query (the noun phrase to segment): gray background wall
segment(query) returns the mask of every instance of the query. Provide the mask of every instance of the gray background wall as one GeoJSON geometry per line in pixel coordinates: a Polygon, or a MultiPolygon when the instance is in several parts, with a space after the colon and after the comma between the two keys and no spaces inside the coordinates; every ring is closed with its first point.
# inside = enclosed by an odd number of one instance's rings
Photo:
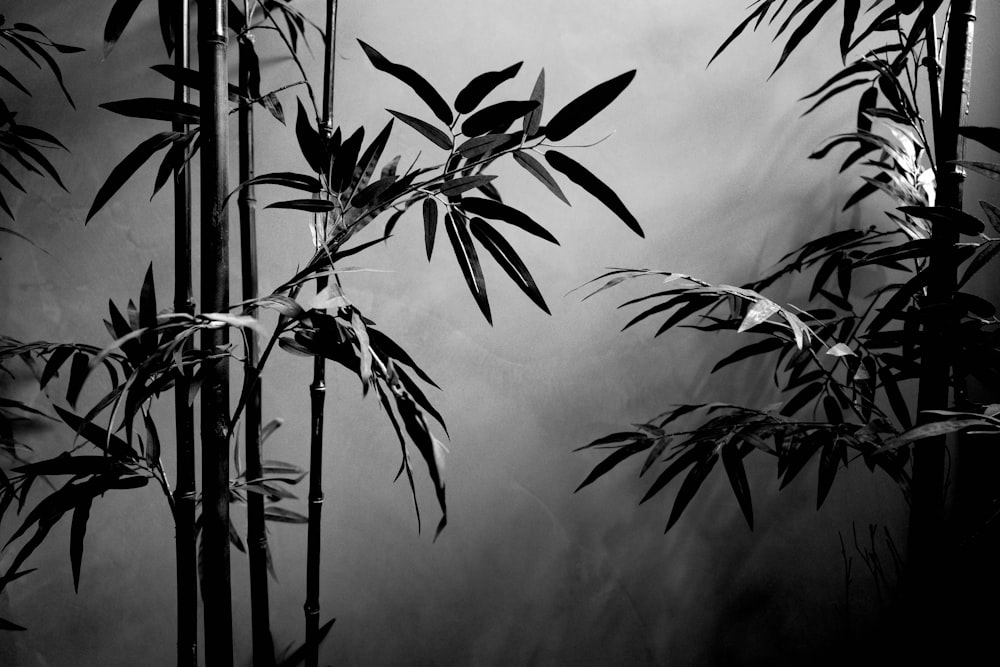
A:
{"type": "MultiPolygon", "coordinates": [[[[743,2],[462,2],[458,0],[344,2],[340,12],[336,104],[340,126],[374,131],[387,121],[386,107],[421,115],[421,103],[407,88],[369,66],[355,37],[425,74],[450,99],[475,74],[525,60],[521,76],[505,90],[529,92],[539,67],[546,67],[548,113],[587,88],[627,69],[639,69],[631,87],[574,140],[586,144],[614,131],[611,139],[575,155],[615,188],[648,231],[640,240],[582,191],[568,185],[569,209],[516,167],[498,167],[504,193],[560,237],[561,249],[522,234],[514,241],[551,305],[552,317],[542,314],[492,266],[486,268],[496,325],[482,320],[445,245],[427,265],[418,214],[406,215],[388,245],[361,256],[357,263],[390,272],[350,274],[344,282],[350,297],[412,353],[445,390],[433,397],[451,429],[448,481],[451,523],[437,543],[418,533],[405,484],[392,484],[399,448],[374,399],[362,400],[357,380],[336,369],[327,405],[322,613],[339,619],[322,653],[331,664],[750,664],[766,657],[789,660],[835,646],[843,637],[844,574],[837,534],[874,522],[890,527],[901,544],[900,501],[892,486],[859,467],[844,474],[821,512],[814,510],[815,471],[812,467],[780,495],[768,464],[752,470],[758,528],[749,533],[719,472],[674,530],[662,535],[671,496],[635,508],[646,487],[630,465],[575,496],[571,492],[599,458],[571,449],[683,400],[769,400],[751,373],[710,381],[706,373],[735,341],[679,333],[653,341],[649,327],[617,333],[627,319],[613,307],[635,292],[623,289],[583,303],[573,289],[611,265],[679,270],[716,282],[745,282],[799,241],[845,222],[839,208],[858,181],[833,175],[835,164],[804,159],[823,138],[852,126],[853,106],[831,104],[802,121],[797,99],[839,68],[834,32],[815,36],[765,85],[780,49],[765,34],[743,37],[707,71],[708,58],[742,16],[743,2]]],[[[45,246],[48,255],[3,235],[0,275],[3,332],[20,339],[105,341],[106,301],[136,298],[147,263],[153,261],[160,303],[170,303],[171,206],[166,191],[149,202],[155,167],[146,167],[85,229],[83,221],[94,195],[116,161],[159,126],[101,111],[99,102],[170,93],[167,84],[147,67],[166,61],[155,24],[155,3],[144,3],[117,49],[102,63],[100,41],[109,2],[13,2],[3,9],[8,21],[25,20],[88,52],[60,59],[78,108],[70,110],[46,77],[8,52],[3,61],[37,91],[29,99],[5,86],[2,93],[23,121],[49,129],[73,151],[54,157],[70,192],[28,175],[29,194],[11,198],[19,230],[45,246]]],[[[40,570],[12,585],[2,603],[30,632],[0,637],[17,665],[171,664],[174,653],[173,532],[166,503],[154,488],[110,495],[93,507],[80,592],[74,596],[68,560],[68,526],[61,526],[31,560],[40,570]]],[[[282,417],[286,423],[269,442],[267,456],[307,464],[309,362],[281,355],[266,371],[265,418],[282,417]]],[[[280,582],[272,586],[273,626],[279,647],[300,637],[305,529],[275,524],[270,531],[280,582]]],[[[310,253],[304,216],[261,212],[262,286],[276,284],[310,253]]],[[[305,170],[289,129],[263,116],[258,122],[258,171],[305,170]]],[[[995,72],[1000,10],[985,1],[977,27],[976,72],[995,72]]],[[[237,645],[246,659],[250,643],[245,560],[234,552],[237,645]]],[[[863,627],[876,608],[871,582],[856,562],[851,597],[854,628],[863,627]]],[[[265,88],[291,80],[296,74],[264,36],[265,88]]],[[[997,125],[995,90],[976,88],[970,123],[997,125]]],[[[429,151],[416,134],[398,123],[388,154],[429,151]]],[[[435,517],[427,479],[418,478],[424,512],[435,517]]],[[[38,454],[64,447],[69,436],[59,431],[38,454]]],[[[167,400],[155,408],[165,425],[172,421],[167,400]]],[[[295,107],[291,90],[281,96],[290,119],[295,107]]],[[[300,4],[318,21],[322,2],[300,4]]],[[[987,196],[974,179],[968,201],[987,196]]],[[[274,188],[258,193],[263,204],[280,195],[274,188]]],[[[875,199],[861,223],[878,217],[875,199]]]]}

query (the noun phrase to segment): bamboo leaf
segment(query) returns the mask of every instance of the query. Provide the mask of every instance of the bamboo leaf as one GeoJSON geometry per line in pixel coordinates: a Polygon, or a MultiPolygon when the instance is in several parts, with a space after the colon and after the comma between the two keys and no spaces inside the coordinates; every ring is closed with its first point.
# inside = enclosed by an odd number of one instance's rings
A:
{"type": "Polygon", "coordinates": [[[822,0],[803,21],[790,36],[785,46],[777,64],[769,77],[773,76],[806,36],[810,34],[822,18],[835,4],[835,0],[822,0]]]}
{"type": "Polygon", "coordinates": [[[761,3],[758,7],[739,24],[713,54],[706,67],[710,65],[746,28],[755,18],[762,19],[769,7],[769,3],[761,3]]]}
{"type": "Polygon", "coordinates": [[[182,137],[184,133],[168,131],[159,133],[140,143],[137,147],[118,163],[99,190],[87,214],[86,222],[90,221],[93,217],[110,199],[138,170],[153,154],[182,137]]]}
{"type": "Polygon", "coordinates": [[[267,205],[266,210],[271,208],[296,210],[314,213],[320,213],[332,211],[336,209],[337,205],[332,201],[324,199],[297,199],[277,202],[267,205]]]}
{"type": "Polygon", "coordinates": [[[359,155],[364,138],[364,127],[359,127],[338,149],[332,163],[329,182],[331,190],[338,193],[342,192],[350,186],[356,168],[359,155]]]}
{"type": "Polygon", "coordinates": [[[596,465],[588,475],[574,491],[574,494],[592,483],[607,473],[628,458],[648,448],[650,444],[640,442],[620,447],[616,449],[608,456],[596,465]]]}
{"type": "Polygon", "coordinates": [[[743,319],[738,329],[740,333],[744,332],[763,323],[773,315],[782,309],[779,305],[768,299],[761,297],[759,300],[755,301],[743,319]]]}
{"type": "Polygon", "coordinates": [[[776,351],[784,347],[788,342],[776,337],[770,337],[758,342],[747,345],[737,350],[721,360],[709,371],[713,373],[727,366],[744,360],[754,356],[761,355],[776,351]]]}
{"type": "Polygon", "coordinates": [[[846,56],[850,48],[852,34],[860,9],[860,0],[845,0],[844,5],[844,19],[840,39],[840,47],[843,60],[846,56]]]}
{"type": "Polygon", "coordinates": [[[818,472],[817,511],[821,508],[831,489],[840,466],[840,462],[845,453],[845,446],[843,440],[837,439],[824,444],[821,453],[818,472]]]}
{"type": "Polygon", "coordinates": [[[519,62],[502,70],[483,73],[472,79],[458,94],[454,103],[454,107],[457,112],[464,114],[471,113],[483,100],[486,96],[504,82],[515,77],[524,62],[519,62]]]}
{"type": "Polygon", "coordinates": [[[694,465],[686,476],[679,489],[664,532],[668,531],[677,521],[684,510],[696,494],[718,460],[720,456],[713,451],[707,458],[703,458],[694,465]]]}
{"type": "Polygon", "coordinates": [[[996,427],[995,422],[982,418],[969,418],[965,419],[955,419],[931,422],[917,426],[905,432],[886,441],[880,451],[892,450],[909,443],[928,438],[946,435],[958,432],[971,427],[996,427]]]}
{"type": "Polygon", "coordinates": [[[428,261],[431,259],[437,227],[437,218],[438,214],[436,201],[431,197],[424,199],[422,207],[425,237],[425,248],[428,261]]]}
{"type": "Polygon", "coordinates": [[[572,159],[554,150],[550,150],[545,153],[545,158],[549,165],[566,176],[601,202],[620,218],[628,227],[640,237],[644,237],[643,231],[638,222],[614,191],[579,163],[572,159]]]}
{"type": "Polygon", "coordinates": [[[117,0],[112,7],[105,25],[103,37],[104,41],[103,54],[105,58],[111,51],[121,35],[141,1],[142,0],[117,0]]]}
{"type": "Polygon", "coordinates": [[[445,150],[450,150],[453,146],[453,140],[446,133],[423,120],[391,109],[387,109],[388,112],[417,131],[437,146],[445,150]]]}
{"type": "Polygon", "coordinates": [[[704,452],[695,447],[692,447],[673,460],[670,464],[657,478],[640,501],[640,505],[646,502],[666,486],[679,474],[689,467],[695,464],[704,452]]]}
{"type": "Polygon", "coordinates": [[[66,345],[56,348],[49,357],[39,381],[39,388],[43,389],[56,374],[62,365],[74,352],[74,347],[66,345]]]}
{"type": "Polygon", "coordinates": [[[475,189],[494,180],[497,176],[493,175],[478,174],[476,175],[461,177],[445,181],[430,187],[438,193],[447,196],[455,196],[470,190],[475,189]]]}
{"type": "Polygon", "coordinates": [[[493,228],[481,218],[475,217],[471,219],[470,228],[473,235],[492,256],[519,288],[541,309],[547,314],[551,314],[542,296],[526,266],[507,241],[493,228]]]}
{"type": "Polygon", "coordinates": [[[77,434],[96,446],[117,460],[130,461],[136,460],[135,454],[131,447],[122,439],[109,433],[104,429],[89,421],[86,421],[78,416],[58,406],[52,406],[63,421],[72,428],[77,434]]]}
{"type": "Polygon", "coordinates": [[[267,184],[278,185],[308,192],[315,193],[321,192],[322,187],[319,181],[315,176],[291,172],[272,172],[253,177],[240,184],[237,188],[227,195],[227,200],[241,190],[248,187],[267,184]]]}
{"type": "Polygon", "coordinates": [[[984,229],[983,223],[973,216],[958,209],[942,206],[903,206],[896,209],[911,216],[926,220],[935,224],[944,224],[963,234],[975,236],[982,233],[984,229]]]}
{"type": "Polygon", "coordinates": [[[530,101],[507,101],[488,106],[474,113],[463,122],[461,130],[466,136],[473,137],[485,134],[492,131],[496,131],[500,128],[505,128],[518,119],[523,117],[538,107],[539,102],[530,101]]]}
{"type": "Polygon", "coordinates": [[[70,542],[70,555],[74,586],[74,590],[78,593],[83,550],[83,544],[93,498],[87,497],[82,500],[76,505],[72,516],[70,542]]]}
{"type": "Polygon", "coordinates": [[[994,180],[1000,180],[1000,164],[977,161],[956,160],[949,163],[972,170],[994,180]]]}
{"type": "Polygon", "coordinates": [[[445,213],[445,227],[461,270],[472,295],[487,321],[492,325],[492,318],[483,275],[479,259],[464,221],[461,217],[456,221],[456,216],[451,213],[445,213]]]}
{"type": "Polygon", "coordinates": [[[740,447],[734,442],[726,442],[721,447],[721,459],[731,487],[751,531],[753,530],[753,511],[751,494],[744,466],[740,447]]]}
{"type": "Polygon", "coordinates": [[[7,69],[0,66],[0,77],[7,81],[27,95],[31,96],[29,90],[22,85],[19,80],[14,77],[7,69]]]}
{"type": "Polygon", "coordinates": [[[563,193],[554,179],[544,167],[541,163],[536,160],[533,156],[523,151],[517,151],[512,154],[515,162],[521,166],[531,174],[550,190],[554,195],[568,205],[570,205],[570,203],[563,193]]]}
{"type": "Polygon", "coordinates": [[[1000,152],[1000,128],[993,127],[967,126],[963,126],[958,129],[959,134],[976,142],[996,152],[1000,152]]]}
{"type": "Polygon", "coordinates": [[[265,520],[274,522],[299,524],[308,523],[308,518],[300,513],[288,509],[272,506],[267,506],[264,511],[265,520]]]}
{"type": "Polygon", "coordinates": [[[555,141],[564,139],[590,120],[617,98],[631,82],[636,74],[636,70],[631,70],[606,81],[585,92],[558,111],[546,125],[545,134],[548,139],[555,141]]]}
{"type": "Polygon", "coordinates": [[[785,416],[792,416],[816,397],[822,392],[824,386],[822,382],[814,382],[809,384],[785,404],[779,413],[785,416]]]}
{"type": "Polygon", "coordinates": [[[403,65],[391,62],[375,49],[359,39],[358,41],[364,52],[375,68],[396,78],[410,87],[428,106],[432,110],[436,117],[446,125],[450,126],[453,120],[453,115],[448,105],[436,90],[420,75],[410,68],[403,65]]]}
{"type": "Polygon", "coordinates": [[[317,173],[325,174],[327,163],[322,138],[312,126],[306,111],[299,98],[296,123],[296,136],[301,153],[312,170],[317,173]]]}
{"type": "Polygon", "coordinates": [[[855,355],[855,353],[849,346],[844,343],[836,343],[827,350],[825,354],[836,357],[841,357],[851,355],[855,355]]]}
{"type": "Polygon", "coordinates": [[[545,72],[542,68],[535,83],[529,99],[538,103],[538,106],[526,115],[523,120],[523,132],[528,138],[536,136],[539,132],[543,108],[545,83],[545,72]]]}
{"type": "Polygon", "coordinates": [[[200,111],[197,105],[168,98],[136,98],[100,104],[100,107],[123,116],[185,124],[196,125],[200,124],[200,111]]]}
{"type": "Polygon", "coordinates": [[[66,400],[71,407],[75,407],[80,392],[86,378],[89,373],[90,361],[90,356],[82,352],[77,352],[74,356],[71,364],[70,377],[66,393],[66,400]]]}
{"type": "Polygon", "coordinates": [[[359,160],[352,179],[351,190],[354,191],[367,186],[381,157],[393,127],[393,121],[391,118],[364,152],[359,160]]]}
{"type": "Polygon", "coordinates": [[[500,220],[557,245],[557,239],[543,227],[521,211],[493,200],[473,197],[464,197],[461,202],[462,209],[468,213],[496,220],[500,220]]]}

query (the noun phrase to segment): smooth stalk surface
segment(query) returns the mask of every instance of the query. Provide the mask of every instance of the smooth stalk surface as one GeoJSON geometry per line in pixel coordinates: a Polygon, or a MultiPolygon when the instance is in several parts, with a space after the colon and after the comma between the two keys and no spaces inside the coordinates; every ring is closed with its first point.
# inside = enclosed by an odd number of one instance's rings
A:
{"type": "MultiPolygon", "coordinates": [[[[267,554],[268,550],[263,497],[260,493],[247,493],[247,536],[249,563],[253,657],[254,667],[269,667],[274,664],[274,653],[269,618],[269,600],[267,554]]],[[[242,300],[249,300],[258,297],[258,275],[255,194],[253,186],[242,188],[238,200],[241,236],[241,260],[242,300]]],[[[261,437],[262,417],[262,385],[258,376],[248,389],[245,424],[245,477],[248,482],[263,477],[261,437]]],[[[239,181],[243,183],[254,177],[254,106],[243,101],[238,112],[239,158],[239,181]]],[[[250,64],[254,48],[247,32],[239,38],[239,90],[244,99],[250,99],[250,64]]],[[[260,356],[258,339],[252,332],[247,338],[247,372],[255,372],[260,356]]],[[[244,1],[245,31],[251,22],[250,2],[244,1]]]]}
{"type": "MultiPolygon", "coordinates": [[[[197,632],[198,610],[197,553],[195,531],[196,499],[194,425],[193,405],[188,401],[189,373],[183,372],[176,382],[175,401],[175,423],[177,438],[177,482],[175,490],[175,545],[177,592],[177,667],[192,667],[198,664],[197,632]]],[[[174,176],[175,263],[174,312],[194,314],[194,307],[191,288],[192,257],[191,240],[191,181],[189,165],[185,164],[174,176]]],[[[182,68],[189,68],[190,53],[189,34],[190,27],[189,2],[178,3],[175,21],[175,64],[182,68]]],[[[190,97],[187,87],[178,81],[174,86],[174,99],[187,104],[190,97]]],[[[187,126],[176,122],[172,129],[179,132],[187,131],[187,126]]]]}
{"type": "MultiPolygon", "coordinates": [[[[201,255],[200,259],[202,306],[203,312],[225,312],[229,301],[229,243],[228,216],[224,198],[228,192],[228,111],[227,4],[225,0],[199,0],[199,58],[201,74],[201,255]]],[[[229,528],[229,459],[228,455],[229,389],[229,364],[226,355],[207,366],[201,391],[202,485],[201,563],[206,663],[214,667],[231,667],[233,663],[229,528]]],[[[228,346],[228,328],[205,329],[202,335],[202,348],[207,351],[228,346]]]]}

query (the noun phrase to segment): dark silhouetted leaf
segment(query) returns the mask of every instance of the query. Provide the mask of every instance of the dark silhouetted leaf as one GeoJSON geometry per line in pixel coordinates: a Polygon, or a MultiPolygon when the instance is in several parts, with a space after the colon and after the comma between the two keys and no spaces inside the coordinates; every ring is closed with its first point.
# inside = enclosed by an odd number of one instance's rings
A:
{"type": "Polygon", "coordinates": [[[961,135],[973,140],[994,151],[1000,152],[1000,128],[993,127],[963,126],[958,131],[961,135]]]}
{"type": "Polygon", "coordinates": [[[721,457],[728,479],[750,529],[753,530],[753,514],[751,494],[743,463],[743,457],[740,446],[735,442],[726,442],[721,447],[721,457]]]}
{"type": "Polygon", "coordinates": [[[82,352],[77,352],[74,356],[71,364],[70,377],[66,393],[66,399],[70,406],[75,407],[78,397],[89,371],[89,366],[90,356],[82,352]]]}
{"type": "Polygon", "coordinates": [[[594,467],[589,474],[573,492],[575,493],[592,483],[630,457],[648,448],[650,443],[634,443],[617,448],[608,456],[594,467]]]}
{"type": "Polygon", "coordinates": [[[860,9],[860,0],[845,0],[844,5],[844,19],[840,39],[840,46],[842,59],[846,59],[846,56],[850,48],[852,34],[860,9]]]}
{"type": "Polygon", "coordinates": [[[166,98],[137,98],[105,103],[98,106],[120,115],[138,118],[196,125],[200,123],[200,113],[198,105],[166,98]]]}
{"type": "Polygon", "coordinates": [[[691,469],[680,486],[665,529],[665,533],[676,523],[684,510],[693,498],[719,459],[719,455],[713,451],[709,456],[698,461],[691,469]]]}
{"type": "Polygon", "coordinates": [[[974,236],[982,233],[984,229],[983,223],[973,216],[958,209],[941,206],[904,206],[897,209],[903,213],[929,221],[935,224],[943,224],[960,233],[974,236]]]}
{"type": "Polygon", "coordinates": [[[0,77],[7,81],[27,95],[31,96],[29,90],[22,85],[19,80],[14,77],[6,68],[0,67],[0,77]]]}
{"type": "Polygon", "coordinates": [[[539,106],[538,102],[532,101],[506,101],[485,107],[470,116],[462,123],[461,130],[466,136],[475,137],[496,130],[501,127],[506,127],[516,120],[523,117],[539,106]]]}
{"type": "Polygon", "coordinates": [[[636,74],[635,69],[615,77],[596,86],[578,97],[559,110],[546,125],[545,134],[548,139],[558,141],[566,138],[611,103],[631,82],[636,74]]]}
{"type": "Polygon", "coordinates": [[[297,200],[291,200],[272,203],[265,207],[268,209],[274,208],[279,209],[289,209],[317,213],[328,212],[336,209],[336,204],[331,201],[323,199],[301,199],[297,200]]]}
{"type": "Polygon", "coordinates": [[[351,189],[356,190],[367,186],[381,156],[393,128],[393,122],[391,118],[386,125],[360,157],[352,179],[351,189]]]}
{"type": "Polygon", "coordinates": [[[565,175],[601,202],[620,218],[631,230],[641,237],[644,237],[644,232],[638,222],[614,191],[583,166],[574,160],[554,150],[550,150],[545,153],[546,161],[555,169],[565,175]]]}
{"type": "Polygon", "coordinates": [[[438,214],[436,202],[431,196],[423,200],[422,209],[425,234],[425,247],[428,260],[431,259],[437,227],[437,218],[438,214]]]}
{"type": "Polygon", "coordinates": [[[515,161],[536,178],[552,192],[557,197],[569,206],[570,203],[563,193],[554,179],[539,161],[529,154],[523,151],[517,151],[512,154],[515,161]]]}
{"type": "Polygon", "coordinates": [[[471,220],[470,228],[473,235],[494,258],[519,288],[541,309],[549,315],[550,312],[532,277],[523,262],[506,240],[500,234],[481,218],[475,217],[471,220]]]}
{"type": "Polygon", "coordinates": [[[477,175],[457,178],[441,182],[430,187],[440,194],[450,196],[455,196],[470,190],[475,189],[495,179],[496,175],[490,175],[481,174],[477,175]]]}
{"type": "Polygon", "coordinates": [[[766,2],[760,4],[756,9],[739,24],[718,48],[709,60],[708,66],[738,37],[755,18],[763,18],[770,5],[766,2]]]}
{"type": "Polygon", "coordinates": [[[461,207],[468,213],[506,222],[545,240],[558,245],[557,239],[540,225],[522,212],[499,202],[488,199],[471,197],[462,198],[461,207]]]}
{"type": "Polygon", "coordinates": [[[335,192],[341,193],[350,186],[357,166],[358,158],[364,138],[364,128],[360,127],[339,147],[330,170],[330,188],[335,192]]]}
{"type": "Polygon", "coordinates": [[[845,444],[841,439],[823,444],[819,465],[817,499],[817,511],[821,507],[831,489],[843,457],[845,453],[845,444]]]}
{"type": "Polygon", "coordinates": [[[183,136],[183,133],[167,131],[157,134],[142,142],[115,167],[99,190],[89,211],[86,218],[87,223],[95,215],[139,168],[155,153],[183,136]]]}
{"type": "Polygon", "coordinates": [[[106,58],[121,35],[141,1],[142,0],[117,0],[113,5],[105,25],[103,38],[104,42],[103,52],[106,58]]]}
{"type": "Polygon", "coordinates": [[[809,14],[790,36],[785,46],[777,64],[769,77],[773,75],[784,63],[805,37],[811,33],[825,14],[836,4],[834,0],[821,0],[819,4],[809,14]]]}
{"type": "Polygon", "coordinates": [[[83,551],[83,544],[93,498],[88,497],[79,502],[74,509],[71,523],[70,552],[72,571],[75,591],[78,592],[83,551]]]}
{"type": "Polygon", "coordinates": [[[437,91],[420,75],[409,67],[391,62],[375,49],[361,40],[357,40],[375,68],[396,78],[411,87],[433,112],[437,118],[450,127],[453,120],[453,115],[450,108],[437,91]]]}
{"type": "Polygon", "coordinates": [[[300,150],[312,170],[317,173],[325,174],[327,165],[322,139],[317,131],[313,128],[306,111],[301,101],[297,99],[298,105],[295,131],[300,150]]]}
{"type": "Polygon", "coordinates": [[[545,77],[544,69],[542,69],[534,85],[531,95],[529,99],[538,103],[538,106],[526,115],[523,120],[523,132],[528,137],[534,137],[539,133],[544,101],[545,77]]]}
{"type": "Polygon", "coordinates": [[[445,150],[450,150],[453,145],[452,139],[444,132],[430,124],[418,118],[399,112],[390,109],[386,109],[389,113],[413,128],[437,146],[445,150]]]}
{"type": "Polygon", "coordinates": [[[459,92],[455,100],[454,107],[457,112],[464,114],[471,113],[483,100],[486,96],[502,83],[515,77],[523,63],[519,62],[511,66],[499,71],[486,72],[475,77],[459,92]]]}
{"type": "Polygon", "coordinates": [[[445,213],[445,227],[452,245],[457,260],[470,290],[485,318],[492,326],[492,319],[483,275],[479,259],[466,226],[463,219],[457,219],[452,213],[445,213]]]}

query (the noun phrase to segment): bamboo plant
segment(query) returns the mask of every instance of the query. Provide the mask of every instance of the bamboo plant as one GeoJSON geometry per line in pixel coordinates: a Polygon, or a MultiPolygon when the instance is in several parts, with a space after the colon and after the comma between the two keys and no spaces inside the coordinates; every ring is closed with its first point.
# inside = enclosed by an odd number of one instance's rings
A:
{"type": "Polygon", "coordinates": [[[839,168],[864,167],[863,182],[845,203],[845,211],[878,192],[889,196],[888,224],[852,225],[813,239],[786,255],[766,276],[741,286],[722,285],[676,272],[621,269],[597,278],[597,292],[634,278],[658,277],[668,285],[621,305],[644,307],[624,328],[663,317],[656,336],[680,325],[710,332],[729,331],[757,337],[719,361],[711,372],[763,357],[773,362],[773,381],[783,394],[781,403],[766,406],[707,403],[674,405],[643,425],[602,437],[583,447],[611,450],[582,482],[581,489],[628,459],[642,455],[641,476],[656,465],[661,470],[640,502],[651,500],[683,475],[665,526],[670,531],[719,463],[751,530],[755,519],[744,459],[761,451],[775,458],[782,489],[818,454],[817,509],[825,502],[840,471],[856,458],[893,479],[911,509],[901,593],[902,626],[913,629],[916,650],[933,647],[947,603],[946,555],[989,528],[990,509],[979,522],[964,522],[967,536],[949,540],[963,517],[946,520],[946,437],[1000,433],[996,404],[969,396],[968,383],[976,380],[993,393],[1000,387],[1000,360],[996,353],[997,314],[995,304],[972,290],[969,282],[997,257],[1000,229],[1000,207],[980,201],[986,222],[963,209],[962,185],[967,169],[997,179],[998,164],[964,160],[966,138],[1000,152],[999,129],[964,126],[970,90],[975,0],[910,2],[808,1],[793,5],[766,0],[753,3],[749,13],[713,55],[712,61],[749,27],[773,26],[786,40],[774,73],[838,5],[843,9],[839,51],[846,65],[805,97],[808,113],[831,100],[859,90],[856,128],[827,141],[809,158],[822,159],[841,146],[853,147],[839,168]],[[807,308],[783,305],[765,294],[776,281],[808,273],[813,275],[807,308]],[[864,297],[851,288],[856,270],[884,269],[886,284],[864,297]],[[942,77],[936,54],[943,41],[947,55],[942,77]],[[938,33],[936,15],[947,10],[946,32],[938,33]],[[908,388],[916,390],[917,401],[906,400],[908,388]]]}
{"type": "MultiPolygon", "coordinates": [[[[434,122],[397,112],[366,146],[363,127],[346,138],[332,125],[332,85],[335,13],[327,15],[325,108],[314,127],[300,100],[294,133],[307,171],[252,174],[250,116],[242,114],[241,185],[229,192],[226,161],[230,93],[241,110],[257,103],[282,119],[278,92],[303,83],[316,112],[313,90],[307,79],[261,94],[252,87],[254,62],[245,34],[260,26],[277,27],[272,11],[283,11],[289,32],[276,32],[301,73],[305,73],[294,43],[308,21],[285,2],[245,4],[242,24],[225,2],[199,4],[199,73],[179,62],[153,68],[175,83],[200,90],[198,103],[175,97],[126,99],[101,105],[113,113],[173,124],[141,143],[112,170],[88,212],[88,221],[158,152],[164,152],[153,190],[158,190],[200,150],[201,247],[198,259],[202,288],[200,309],[189,313],[184,284],[175,285],[175,308],[159,311],[151,266],[142,284],[137,305],[109,306],[111,345],[26,343],[5,339],[0,347],[0,363],[21,359],[43,364],[42,380],[48,382],[71,357],[68,376],[73,409],[94,370],[105,368],[112,385],[83,415],[55,404],[55,413],[96,455],[73,451],[22,466],[0,479],[0,509],[28,510],[10,543],[17,553],[2,580],[4,586],[30,572],[21,568],[61,517],[71,513],[71,559],[75,581],[79,579],[90,505],[105,492],[154,484],[162,490],[182,536],[189,490],[172,488],[160,462],[162,447],[152,406],[161,395],[174,394],[174,404],[189,403],[200,392],[202,477],[197,524],[206,664],[223,665],[233,663],[229,548],[244,548],[229,515],[229,504],[262,495],[264,519],[304,524],[308,519],[278,503],[305,473],[290,465],[257,463],[262,430],[257,398],[266,364],[275,350],[336,362],[360,380],[365,392],[376,395],[399,442],[401,465],[417,503],[410,448],[425,462],[441,512],[437,533],[447,524],[442,444],[435,433],[445,422],[428,397],[426,387],[436,386],[410,355],[350,299],[338,283],[338,263],[386,240],[411,208],[419,209],[429,260],[441,217],[465,283],[487,321],[493,321],[478,251],[485,250],[533,302],[547,312],[545,301],[530,272],[500,229],[514,228],[555,243],[552,234],[522,211],[501,199],[489,166],[508,156],[562,200],[567,199],[549,167],[588,191],[640,236],[641,226],[612,188],[557,146],[617,98],[634,78],[634,70],[609,79],[567,103],[543,124],[544,76],[540,74],[529,96],[483,105],[485,98],[519,73],[521,63],[473,77],[449,105],[425,77],[358,40],[370,64],[412,89],[433,114],[434,122]],[[271,203],[271,214],[321,216],[315,252],[282,282],[264,291],[254,284],[253,186],[282,186],[310,196],[271,203]],[[429,165],[400,170],[400,158],[382,160],[395,119],[421,135],[441,156],[429,165]],[[235,196],[242,212],[244,302],[233,304],[228,295],[228,204],[235,196]],[[252,443],[246,470],[231,473],[227,457],[241,422],[252,443]],[[241,85],[230,88],[226,79],[228,29],[241,45],[241,85]],[[67,475],[70,481],[32,504],[31,489],[38,478],[67,475]],[[229,360],[242,369],[243,383],[230,409],[229,360]],[[300,286],[326,278],[330,282],[310,300],[299,299],[300,286]],[[363,233],[384,218],[382,232],[364,241],[363,233]],[[262,323],[269,315],[278,319],[270,332],[262,323]],[[145,436],[134,426],[140,417],[145,436]],[[255,24],[255,6],[263,12],[255,24]]],[[[317,439],[311,471],[309,553],[308,627],[304,644],[284,661],[317,660],[317,647],[333,621],[318,627],[318,556],[321,444],[317,439]]],[[[258,549],[253,568],[255,629],[268,612],[259,589],[261,529],[255,518],[250,551],[258,549]]],[[[113,6],[106,32],[109,45],[119,38],[138,3],[120,0],[113,6]]],[[[181,630],[178,663],[191,665],[195,643],[183,635],[181,630]]],[[[266,665],[274,655],[262,639],[254,660],[266,665]]],[[[187,582],[180,562],[184,539],[177,541],[179,586],[187,582]]],[[[182,29],[164,31],[164,39],[179,39],[182,29]]],[[[178,238],[178,254],[183,256],[184,238],[178,238]]]]}

